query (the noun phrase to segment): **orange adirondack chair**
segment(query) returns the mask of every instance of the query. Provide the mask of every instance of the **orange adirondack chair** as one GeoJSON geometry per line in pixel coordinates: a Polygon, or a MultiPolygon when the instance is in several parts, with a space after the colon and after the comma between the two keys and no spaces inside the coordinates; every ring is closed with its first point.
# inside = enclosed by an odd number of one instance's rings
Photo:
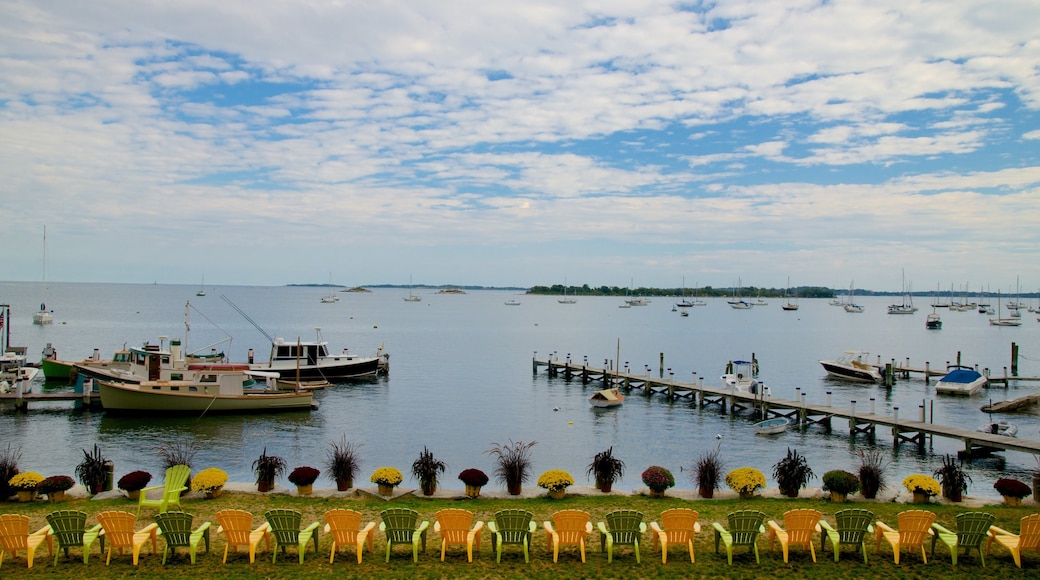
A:
{"type": "Polygon", "coordinates": [[[593,530],[590,513],[580,510],[560,510],[551,515],[552,521],[544,521],[543,525],[547,535],[547,549],[553,550],[553,560],[555,564],[558,560],[560,547],[569,545],[578,546],[582,562],[586,562],[586,547],[587,537],[593,530]]]}
{"type": "Polygon", "coordinates": [[[1030,549],[1040,552],[1040,514],[1032,514],[1021,519],[1019,535],[992,525],[989,530],[989,541],[987,545],[987,554],[993,542],[995,541],[1010,551],[1017,566],[1021,569],[1021,551],[1030,549]]]}
{"type": "Polygon", "coordinates": [[[468,561],[472,563],[474,547],[479,553],[481,532],[484,526],[484,521],[478,521],[473,525],[474,514],[470,511],[458,509],[443,509],[434,514],[436,521],[434,525],[434,531],[440,534],[442,551],[441,557],[442,563],[445,559],[446,547],[450,545],[457,545],[466,547],[468,561]]]}
{"type": "Polygon", "coordinates": [[[660,526],[656,521],[649,524],[653,534],[652,549],[656,550],[660,543],[662,554],[662,563],[666,563],[668,547],[676,545],[688,547],[691,563],[695,563],[694,542],[695,534],[701,531],[701,527],[698,521],[700,513],[686,508],[676,508],[662,512],[660,526]]]}
{"type": "Polygon", "coordinates": [[[153,554],[157,554],[157,537],[158,525],[154,523],[149,524],[139,531],[135,531],[136,515],[125,511],[108,511],[98,513],[96,517],[102,528],[101,534],[105,539],[107,547],[106,567],[110,562],[113,549],[117,549],[121,555],[124,549],[130,549],[132,554],[132,562],[135,567],[138,563],[139,555],[142,547],[150,541],[153,554]]]}
{"type": "Polygon", "coordinates": [[[774,550],[774,542],[778,540],[782,548],[784,563],[788,562],[790,545],[809,548],[814,564],[817,560],[812,542],[812,537],[823,514],[819,510],[809,509],[797,509],[784,512],[784,528],[772,520],[766,522],[769,529],[770,551],[774,550]]]}
{"type": "Polygon", "coordinates": [[[898,514],[898,531],[880,521],[876,521],[876,548],[879,552],[882,538],[892,546],[895,564],[899,563],[901,547],[910,550],[920,549],[924,563],[928,563],[924,545],[925,540],[934,533],[930,526],[938,519],[935,513],[924,510],[908,510],[898,514]]]}
{"type": "Polygon", "coordinates": [[[330,564],[333,563],[339,549],[345,546],[354,546],[356,550],[357,563],[362,563],[364,547],[367,541],[369,553],[374,552],[374,544],[376,523],[372,521],[361,528],[363,516],[360,512],[344,509],[334,509],[325,512],[324,516],[327,522],[324,528],[324,533],[331,535],[332,539],[330,558],[330,564]]]}
{"type": "Polygon", "coordinates": [[[0,516],[0,566],[2,566],[4,555],[9,552],[16,558],[18,551],[26,551],[27,568],[32,568],[36,549],[47,539],[49,552],[53,555],[53,543],[49,536],[49,526],[45,526],[39,530],[30,534],[29,530],[30,518],[23,515],[5,514],[0,516]]]}
{"type": "Polygon", "coordinates": [[[215,515],[218,523],[217,532],[225,535],[227,542],[222,562],[226,563],[228,552],[233,547],[236,553],[239,547],[244,547],[248,549],[250,563],[254,562],[257,547],[262,539],[265,543],[266,549],[270,549],[271,536],[269,523],[265,522],[255,529],[251,529],[253,517],[250,512],[234,509],[219,510],[215,515]]]}

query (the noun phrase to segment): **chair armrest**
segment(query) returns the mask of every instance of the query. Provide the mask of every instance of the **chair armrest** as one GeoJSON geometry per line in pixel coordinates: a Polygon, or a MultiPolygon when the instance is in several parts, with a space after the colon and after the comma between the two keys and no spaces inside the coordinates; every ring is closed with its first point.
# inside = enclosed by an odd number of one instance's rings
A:
{"type": "Polygon", "coordinates": [[[315,529],[321,524],[317,521],[314,521],[316,522],[311,523],[308,527],[300,531],[305,532],[316,530],[315,529]]]}
{"type": "Polygon", "coordinates": [[[331,525],[327,523],[324,527],[323,530],[324,533],[327,534],[331,532],[331,525]]]}
{"type": "Polygon", "coordinates": [[[647,524],[644,522],[640,522],[639,529],[639,531],[641,534],[646,532],[647,530],[647,524]]]}
{"type": "Polygon", "coordinates": [[[878,533],[891,532],[895,532],[895,530],[888,525],[883,522],[879,520],[875,523],[878,533]]]}
{"type": "Polygon", "coordinates": [[[420,533],[420,534],[424,532],[428,529],[430,524],[428,520],[423,520],[416,529],[414,533],[420,533]]]}
{"type": "Polygon", "coordinates": [[[477,521],[472,529],[470,530],[470,534],[475,534],[473,533],[479,534],[482,530],[484,527],[485,523],[482,521],[477,521]]]}
{"type": "Polygon", "coordinates": [[[254,530],[252,531],[257,532],[270,532],[270,525],[268,522],[264,522],[264,523],[254,530]]]}
{"type": "Polygon", "coordinates": [[[145,487],[139,490],[142,497],[146,492],[159,489],[165,489],[165,485],[160,485],[158,486],[153,486],[145,487]]]}
{"type": "Polygon", "coordinates": [[[655,533],[659,535],[659,536],[665,534],[664,530],[660,528],[659,524],[655,521],[654,521],[650,523],[650,529],[655,533]]]}
{"type": "Polygon", "coordinates": [[[729,534],[729,533],[721,523],[717,522],[713,522],[712,525],[716,533],[729,534]]]}
{"type": "Polygon", "coordinates": [[[770,536],[774,535],[778,532],[784,532],[783,528],[773,520],[769,520],[767,523],[768,529],[769,527],[770,536]]]}
{"type": "Polygon", "coordinates": [[[543,523],[543,527],[545,531],[549,534],[554,534],[556,533],[554,529],[553,530],[552,522],[550,521],[544,521],[543,523]]]}
{"type": "Polygon", "coordinates": [[[606,528],[605,522],[598,522],[596,527],[597,527],[601,534],[605,535],[609,535],[609,533],[606,528]]]}
{"type": "Polygon", "coordinates": [[[988,533],[989,536],[993,537],[997,535],[1011,536],[1014,537],[1018,535],[1013,533],[996,526],[992,524],[989,528],[988,533]]]}
{"type": "Polygon", "coordinates": [[[701,526],[700,522],[695,522],[694,525],[694,529],[695,533],[699,533],[701,530],[701,526]]]}
{"type": "Polygon", "coordinates": [[[585,529],[586,533],[590,533],[593,531],[593,527],[591,521],[590,522],[586,522],[585,529]]]}
{"type": "Polygon", "coordinates": [[[436,521],[433,527],[433,531],[439,533],[441,530],[441,526],[440,521],[436,521]]]}
{"type": "Polygon", "coordinates": [[[931,524],[931,529],[932,529],[939,533],[941,538],[941,534],[956,535],[956,534],[938,523],[931,524]]]}
{"type": "Polygon", "coordinates": [[[381,532],[385,532],[386,528],[386,526],[385,522],[380,522],[379,525],[379,529],[381,532]]]}
{"type": "Polygon", "coordinates": [[[533,520],[529,522],[529,524],[528,528],[530,533],[536,532],[537,528],[537,524],[533,520]]]}
{"type": "Polygon", "coordinates": [[[135,533],[150,533],[157,536],[158,524],[153,522],[135,533]]]}

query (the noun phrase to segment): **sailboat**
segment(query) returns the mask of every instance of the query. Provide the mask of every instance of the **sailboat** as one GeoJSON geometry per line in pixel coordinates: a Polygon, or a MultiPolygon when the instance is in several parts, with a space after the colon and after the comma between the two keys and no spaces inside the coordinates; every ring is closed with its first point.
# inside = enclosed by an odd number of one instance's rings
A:
{"type": "Polygon", "coordinates": [[[903,300],[902,304],[893,304],[888,307],[888,314],[913,314],[919,309],[913,306],[911,292],[907,290],[905,279],[905,271],[904,271],[902,287],[902,292],[903,300]]]}
{"type": "Polygon", "coordinates": [[[200,286],[200,289],[196,292],[196,296],[202,297],[206,296],[206,293],[204,289],[204,276],[203,274],[202,279],[200,286]]]}
{"type": "Polygon", "coordinates": [[[1003,318],[999,316],[1001,304],[1001,295],[998,289],[998,304],[997,309],[998,317],[989,319],[990,325],[997,326],[1021,326],[1021,319],[1012,317],[1008,318],[1003,318]]]}
{"type": "MultiPolygon", "coordinates": [[[[33,313],[33,324],[40,325],[53,324],[53,314],[47,310],[45,301],[41,301],[40,307],[39,311],[33,313]]],[[[46,226],[44,226],[43,247],[43,270],[42,279],[44,296],[46,293],[46,256],[47,252],[46,235],[46,226]]]]}
{"type": "Polygon", "coordinates": [[[781,306],[782,310],[787,311],[795,311],[799,309],[799,305],[797,302],[797,296],[794,296],[794,302],[792,302],[792,295],[790,285],[790,281],[788,277],[787,291],[786,296],[786,302],[781,306]]]}
{"type": "Polygon", "coordinates": [[[679,308],[686,308],[694,306],[693,302],[689,301],[685,296],[685,279],[683,276],[683,282],[680,300],[674,305],[679,308]]]}
{"type": "Polygon", "coordinates": [[[740,297],[740,290],[742,281],[738,277],[738,284],[735,290],[733,299],[729,300],[728,303],[733,309],[752,309],[752,304],[740,297]]]}
{"type": "Polygon", "coordinates": [[[843,305],[844,311],[851,313],[862,313],[864,310],[863,306],[857,304],[853,301],[854,293],[854,280],[850,285],[849,293],[847,302],[843,305]]]}
{"type": "Polygon", "coordinates": [[[320,300],[321,303],[335,303],[339,301],[339,297],[335,295],[334,290],[331,283],[331,274],[330,272],[329,279],[330,292],[328,296],[323,296],[320,300]]]}
{"type": "Polygon", "coordinates": [[[403,300],[407,302],[418,302],[422,300],[421,296],[412,293],[412,279],[410,275],[409,282],[409,292],[408,296],[404,297],[403,296],[403,300]]]}
{"type": "Polygon", "coordinates": [[[576,304],[576,299],[567,296],[567,281],[565,277],[565,281],[563,289],[563,297],[558,299],[558,303],[563,304],[576,304]]]}

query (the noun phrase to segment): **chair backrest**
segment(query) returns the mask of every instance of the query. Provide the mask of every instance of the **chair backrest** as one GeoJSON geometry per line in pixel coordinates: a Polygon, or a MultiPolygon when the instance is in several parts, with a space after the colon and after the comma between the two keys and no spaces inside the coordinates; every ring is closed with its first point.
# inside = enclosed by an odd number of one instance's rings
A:
{"type": "Polygon", "coordinates": [[[325,512],[324,517],[329,527],[329,533],[331,533],[335,542],[341,545],[355,543],[360,529],[363,515],[359,512],[353,510],[341,509],[334,509],[325,512]]]}
{"type": "Polygon", "coordinates": [[[806,544],[811,541],[815,528],[823,514],[819,511],[814,509],[798,509],[785,512],[784,517],[784,528],[788,535],[788,540],[790,544],[806,544]]]}
{"type": "Polygon", "coordinates": [[[166,470],[164,485],[164,496],[174,495],[179,496],[181,491],[180,488],[185,487],[191,473],[191,468],[186,465],[174,465],[166,470]]]}
{"type": "Polygon", "coordinates": [[[419,517],[418,512],[404,508],[391,508],[381,512],[381,518],[384,525],[384,532],[389,542],[394,543],[406,543],[411,542],[416,528],[419,517]]]}
{"type": "Polygon", "coordinates": [[[606,514],[605,517],[607,529],[611,534],[614,545],[621,544],[631,544],[636,542],[639,538],[641,534],[640,527],[644,517],[643,513],[633,510],[616,510],[606,514]]]}
{"type": "Polygon", "coordinates": [[[1020,525],[1019,546],[1019,550],[1040,549],[1040,514],[1034,514],[1022,518],[1020,525]]]}
{"type": "Polygon", "coordinates": [[[580,542],[587,534],[587,525],[591,519],[591,514],[582,510],[561,510],[552,514],[553,526],[559,537],[562,544],[572,544],[580,542]]]}
{"type": "Polygon", "coordinates": [[[110,542],[114,548],[127,547],[133,546],[134,527],[136,519],[135,514],[123,511],[105,511],[97,514],[97,519],[104,530],[104,535],[106,542],[110,542]]]}
{"type": "Polygon", "coordinates": [[[875,519],[875,514],[870,511],[862,509],[846,509],[835,513],[835,517],[840,544],[861,544],[866,533],[871,524],[875,519]]]}
{"type": "Polygon", "coordinates": [[[270,531],[278,544],[294,544],[298,542],[299,538],[300,527],[302,519],[302,513],[298,511],[289,509],[274,509],[266,512],[265,516],[270,526],[270,531]]]}
{"type": "Polygon", "coordinates": [[[253,516],[250,512],[234,509],[227,509],[217,512],[214,516],[226,537],[229,544],[234,545],[249,545],[252,521],[253,516]]]}
{"type": "Polygon", "coordinates": [[[660,517],[661,521],[661,526],[668,536],[670,543],[685,543],[690,539],[691,535],[695,533],[695,527],[699,519],[699,513],[687,508],[674,508],[662,512],[660,517]]]}
{"type": "Polygon", "coordinates": [[[0,516],[0,545],[3,551],[13,552],[26,549],[29,530],[30,519],[28,516],[12,514],[4,514],[0,516]]]}
{"type": "Polygon", "coordinates": [[[984,539],[988,537],[988,530],[995,520],[995,515],[982,512],[964,512],[956,516],[957,528],[957,545],[961,547],[968,547],[970,548],[979,547],[984,539]]]}
{"type": "Polygon", "coordinates": [[[911,548],[915,548],[921,546],[927,537],[931,524],[935,522],[937,515],[932,512],[924,510],[909,510],[897,514],[900,545],[911,548]]]}
{"type": "Polygon", "coordinates": [[[495,523],[503,543],[508,544],[521,544],[529,537],[530,531],[530,523],[533,518],[533,514],[528,511],[516,509],[507,509],[499,511],[495,515],[495,523]]]}
{"type": "Polygon", "coordinates": [[[191,514],[183,512],[164,512],[156,515],[155,520],[168,546],[179,546],[186,547],[190,545],[191,528],[194,516],[191,514]]]}
{"type": "Polygon", "coordinates": [[[741,510],[727,514],[728,526],[728,530],[732,537],[732,544],[736,546],[744,546],[754,544],[767,515],[757,510],[741,510]]]}
{"type": "Polygon", "coordinates": [[[472,512],[460,509],[444,509],[435,513],[435,518],[438,523],[441,536],[450,543],[454,543],[465,542],[469,531],[471,527],[474,516],[472,512]]]}
{"type": "Polygon", "coordinates": [[[85,512],[73,510],[58,510],[47,515],[46,520],[52,530],[52,535],[57,539],[59,547],[78,546],[83,545],[87,516],[85,512]]]}

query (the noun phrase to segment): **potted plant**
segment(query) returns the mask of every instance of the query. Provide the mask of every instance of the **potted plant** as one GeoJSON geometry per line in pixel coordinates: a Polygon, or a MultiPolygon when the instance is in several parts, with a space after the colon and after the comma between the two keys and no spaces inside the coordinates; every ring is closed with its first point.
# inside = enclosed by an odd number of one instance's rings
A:
{"type": "Polygon", "coordinates": [[[754,492],[766,486],[766,480],[764,474],[760,471],[754,468],[748,467],[742,467],[730,471],[725,477],[725,481],[728,487],[738,493],[742,499],[748,499],[754,496],[754,492]]]}
{"type": "Polygon", "coordinates": [[[353,442],[348,442],[344,436],[340,442],[331,441],[326,451],[326,473],[336,482],[338,491],[346,491],[353,486],[353,481],[359,470],[360,463],[359,450],[360,445],[353,442]]]}
{"type": "Polygon", "coordinates": [[[861,493],[865,499],[875,499],[878,493],[886,487],[885,470],[888,464],[879,448],[867,450],[857,449],[857,454],[860,459],[860,465],[858,469],[858,474],[861,487],[861,493]]]}
{"type": "Polygon", "coordinates": [[[127,497],[132,500],[137,500],[141,490],[145,488],[152,478],[151,474],[145,471],[138,470],[127,473],[118,480],[117,487],[122,490],[127,492],[127,497]]]}
{"type": "Polygon", "coordinates": [[[918,504],[929,503],[929,498],[941,493],[941,488],[939,482],[929,476],[921,474],[913,474],[903,479],[903,487],[913,494],[913,502],[918,504]]]}
{"type": "Polygon", "coordinates": [[[663,497],[665,490],[675,485],[675,481],[671,472],[666,468],[659,466],[650,466],[640,475],[643,482],[650,490],[652,497],[663,497]]]}
{"type": "Polygon", "coordinates": [[[806,457],[788,447],[786,456],[776,463],[773,467],[773,477],[777,481],[780,492],[789,497],[797,497],[800,489],[806,485],[815,475],[809,466],[806,457]]]}
{"type": "Polygon", "coordinates": [[[0,454],[0,501],[6,500],[15,493],[8,484],[9,480],[19,472],[17,464],[21,457],[21,453],[20,448],[12,449],[10,442],[0,454]]]}
{"type": "Polygon", "coordinates": [[[8,482],[9,487],[17,493],[19,501],[24,502],[29,502],[35,500],[37,487],[45,478],[40,474],[35,472],[24,472],[14,475],[8,482]]]}
{"type": "Polygon", "coordinates": [[[66,491],[72,488],[75,482],[72,477],[65,475],[50,476],[42,480],[37,486],[37,493],[46,494],[50,502],[58,502],[63,500],[66,491]]]}
{"type": "Polygon", "coordinates": [[[958,462],[950,455],[944,455],[942,459],[942,465],[938,468],[934,470],[933,475],[940,483],[943,496],[953,502],[958,502],[962,501],[962,494],[966,492],[971,479],[958,462]]]}
{"type": "Polygon", "coordinates": [[[538,479],[537,484],[538,486],[548,490],[548,495],[554,499],[561,499],[565,496],[566,488],[574,483],[573,477],[567,471],[556,469],[545,471],[538,479]]]}
{"type": "MultiPolygon", "coordinates": [[[[196,442],[189,440],[174,440],[173,442],[162,444],[156,448],[161,460],[161,464],[164,471],[176,465],[185,465],[192,469],[195,456],[201,448],[196,442]]],[[[190,476],[181,495],[186,494],[191,487],[191,478],[190,476]]]]}
{"type": "Polygon", "coordinates": [[[1005,504],[1009,506],[1016,507],[1021,505],[1021,499],[1033,493],[1029,486],[1024,483],[1014,479],[1004,478],[1000,478],[995,482],[993,486],[1002,496],[1005,504]]]}
{"type": "Polygon", "coordinates": [[[76,466],[75,471],[76,476],[88,491],[88,493],[95,494],[100,493],[103,489],[109,474],[108,465],[110,465],[109,460],[102,455],[99,447],[95,444],[92,451],[88,453],[84,448],[84,459],[76,466]]]}
{"type": "Polygon", "coordinates": [[[218,468],[206,468],[201,471],[192,478],[191,485],[191,489],[196,492],[203,493],[207,499],[212,499],[218,497],[222,494],[222,490],[228,479],[228,474],[224,471],[218,468]]]}
{"type": "Polygon", "coordinates": [[[424,448],[418,457],[413,463],[411,468],[413,477],[418,480],[424,496],[431,496],[435,492],[438,481],[438,473],[444,473],[448,465],[443,461],[437,460],[429,449],[424,446],[424,448]]]}
{"type": "Polygon", "coordinates": [[[847,471],[841,470],[832,470],[825,473],[822,478],[823,484],[823,491],[829,491],[830,493],[832,502],[843,502],[847,501],[847,496],[860,490],[860,482],[856,475],[847,471]]]}
{"type": "Polygon", "coordinates": [[[494,456],[497,464],[494,474],[499,481],[505,484],[510,495],[519,495],[522,491],[522,486],[529,478],[532,461],[530,456],[531,448],[538,443],[534,441],[527,442],[519,441],[514,442],[510,439],[508,444],[492,443],[492,447],[484,453],[494,456]]]}
{"type": "Polygon", "coordinates": [[[307,466],[300,466],[293,469],[288,476],[288,480],[292,483],[297,486],[297,494],[301,496],[311,495],[314,483],[320,474],[319,470],[315,468],[307,466]]]}
{"type": "Polygon", "coordinates": [[[697,486],[699,495],[704,498],[712,498],[715,489],[719,489],[722,477],[724,465],[721,457],[721,443],[713,450],[707,451],[696,460],[693,467],[693,482],[697,486]]]}
{"type": "Polygon", "coordinates": [[[488,476],[481,470],[474,468],[468,468],[459,473],[458,478],[465,484],[467,497],[475,498],[479,496],[481,487],[487,484],[489,480],[488,476]]]}
{"type": "Polygon", "coordinates": [[[252,470],[257,478],[258,492],[267,492],[273,489],[275,479],[286,471],[287,464],[284,458],[274,455],[267,455],[265,447],[261,455],[252,464],[252,470]]]}
{"type": "Polygon", "coordinates": [[[393,492],[393,488],[400,484],[403,480],[401,472],[395,468],[391,467],[380,467],[371,476],[370,481],[378,485],[379,494],[383,496],[390,496],[393,492]]]}
{"type": "Polygon", "coordinates": [[[605,493],[609,493],[614,482],[621,479],[623,475],[625,466],[624,462],[618,458],[614,457],[612,453],[612,446],[606,450],[596,453],[589,465],[588,464],[586,473],[588,477],[594,477],[597,489],[605,493]]]}

